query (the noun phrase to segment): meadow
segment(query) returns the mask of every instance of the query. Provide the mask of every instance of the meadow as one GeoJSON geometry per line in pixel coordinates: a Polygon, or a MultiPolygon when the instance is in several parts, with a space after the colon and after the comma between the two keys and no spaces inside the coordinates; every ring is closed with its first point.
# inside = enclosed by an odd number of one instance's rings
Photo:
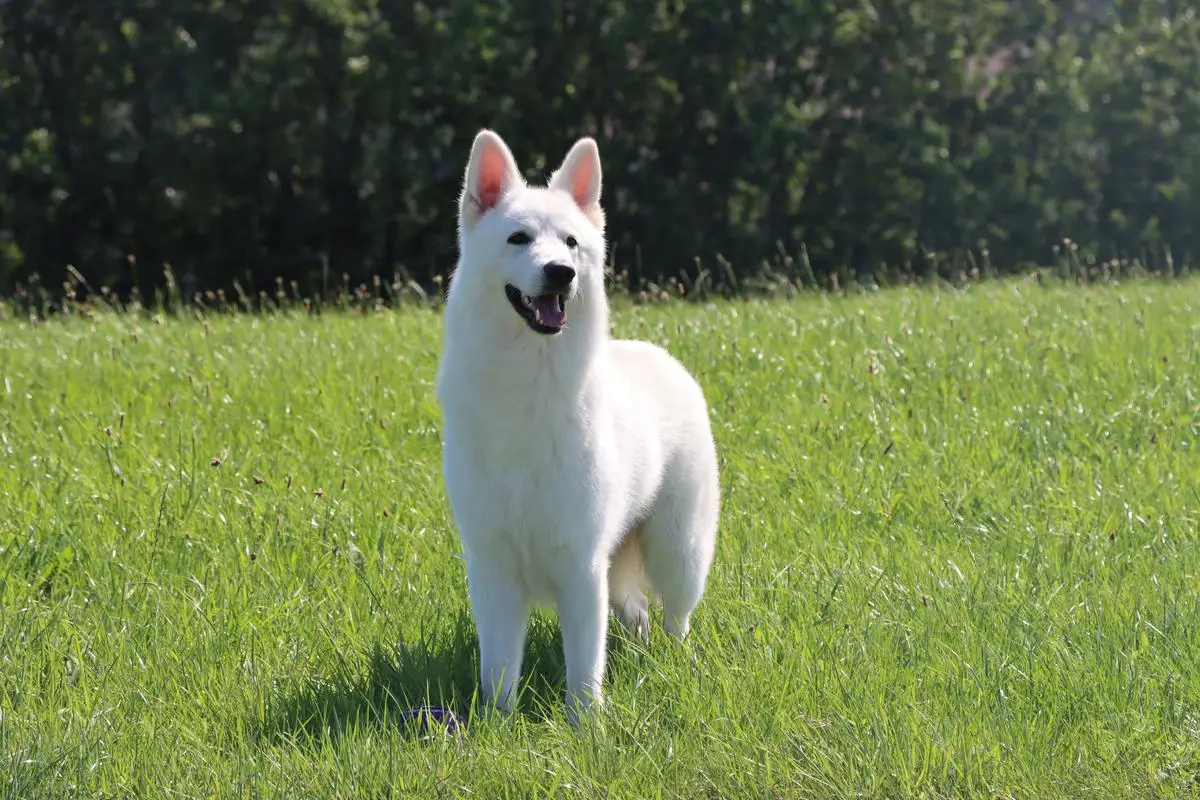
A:
{"type": "Polygon", "coordinates": [[[530,630],[521,712],[510,721],[470,718],[462,736],[406,726],[402,712],[426,700],[469,714],[477,684],[475,643],[458,543],[442,487],[435,379],[442,318],[413,307],[365,314],[95,314],[32,322],[14,313],[0,323],[0,793],[8,797],[811,797],[1162,798],[1200,795],[1200,281],[1135,281],[1079,287],[1028,279],[706,304],[618,305],[614,332],[663,344],[695,372],[708,394],[722,465],[723,515],[714,570],[687,643],[673,647],[657,620],[646,646],[611,628],[606,713],[576,734],[563,717],[564,670],[554,613],[538,613],[530,630]]]}

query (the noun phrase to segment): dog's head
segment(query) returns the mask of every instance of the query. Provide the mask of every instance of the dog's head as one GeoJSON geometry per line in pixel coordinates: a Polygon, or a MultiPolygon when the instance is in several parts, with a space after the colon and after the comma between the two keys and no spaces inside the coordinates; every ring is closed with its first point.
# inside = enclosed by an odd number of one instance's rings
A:
{"type": "Polygon", "coordinates": [[[601,167],[596,141],[586,137],[575,143],[546,187],[527,186],[506,143],[494,132],[483,129],[474,140],[460,200],[459,219],[460,260],[455,279],[467,281],[497,303],[511,306],[511,311],[537,334],[554,335],[564,330],[573,300],[603,300],[605,244],[603,212],[600,205],[601,167]]]}

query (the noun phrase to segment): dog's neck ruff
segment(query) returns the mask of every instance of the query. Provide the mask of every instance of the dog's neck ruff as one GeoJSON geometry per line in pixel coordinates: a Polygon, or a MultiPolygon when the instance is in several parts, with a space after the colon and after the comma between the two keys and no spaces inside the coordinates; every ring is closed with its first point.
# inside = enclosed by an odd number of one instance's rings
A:
{"type": "Polygon", "coordinates": [[[607,357],[604,345],[608,338],[608,317],[606,304],[594,304],[581,297],[573,302],[570,321],[560,333],[548,337],[532,330],[508,306],[503,296],[486,300],[497,304],[497,313],[481,314],[476,311],[479,300],[451,292],[445,310],[446,320],[443,358],[448,368],[469,374],[479,392],[521,392],[536,393],[548,381],[553,383],[557,394],[570,394],[582,388],[597,359],[607,357]]]}

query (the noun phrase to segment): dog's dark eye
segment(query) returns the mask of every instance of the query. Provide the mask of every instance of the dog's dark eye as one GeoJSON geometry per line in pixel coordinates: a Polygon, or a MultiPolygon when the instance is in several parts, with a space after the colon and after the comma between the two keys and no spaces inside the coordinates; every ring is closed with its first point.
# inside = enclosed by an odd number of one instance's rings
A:
{"type": "Polygon", "coordinates": [[[526,233],[522,231],[517,231],[510,235],[507,240],[507,244],[518,245],[528,245],[531,241],[531,237],[526,233]]]}
{"type": "Polygon", "coordinates": [[[578,247],[578,242],[576,238],[572,235],[568,235],[565,240],[568,247],[573,248],[578,247]]]}

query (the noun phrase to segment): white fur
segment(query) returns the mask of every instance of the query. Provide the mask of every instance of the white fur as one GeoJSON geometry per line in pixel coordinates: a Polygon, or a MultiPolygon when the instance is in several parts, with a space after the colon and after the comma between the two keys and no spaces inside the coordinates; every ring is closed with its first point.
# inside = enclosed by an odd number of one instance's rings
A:
{"type": "Polygon", "coordinates": [[[482,130],[474,141],[460,204],[460,259],[451,280],[445,312],[445,337],[437,389],[443,415],[445,485],[466,555],[470,598],[478,630],[484,699],[508,712],[513,706],[531,604],[549,601],[556,605],[564,639],[570,719],[594,703],[601,704],[609,606],[630,630],[644,638],[648,632],[647,581],[663,599],[665,630],[680,640],[688,633],[690,616],[702,595],[714,551],[719,505],[717,460],[705,400],[698,384],[678,361],[651,343],[611,340],[604,283],[605,242],[599,153],[593,139],[578,140],[546,188],[526,186],[506,145],[495,133],[482,130]],[[529,328],[505,297],[505,283],[536,296],[544,265],[551,261],[573,266],[577,274],[567,302],[568,325],[558,334],[542,335],[529,328]],[[528,246],[507,244],[508,236],[520,228],[534,237],[528,246]],[[579,240],[576,249],[566,243],[569,234],[579,240]]]}

